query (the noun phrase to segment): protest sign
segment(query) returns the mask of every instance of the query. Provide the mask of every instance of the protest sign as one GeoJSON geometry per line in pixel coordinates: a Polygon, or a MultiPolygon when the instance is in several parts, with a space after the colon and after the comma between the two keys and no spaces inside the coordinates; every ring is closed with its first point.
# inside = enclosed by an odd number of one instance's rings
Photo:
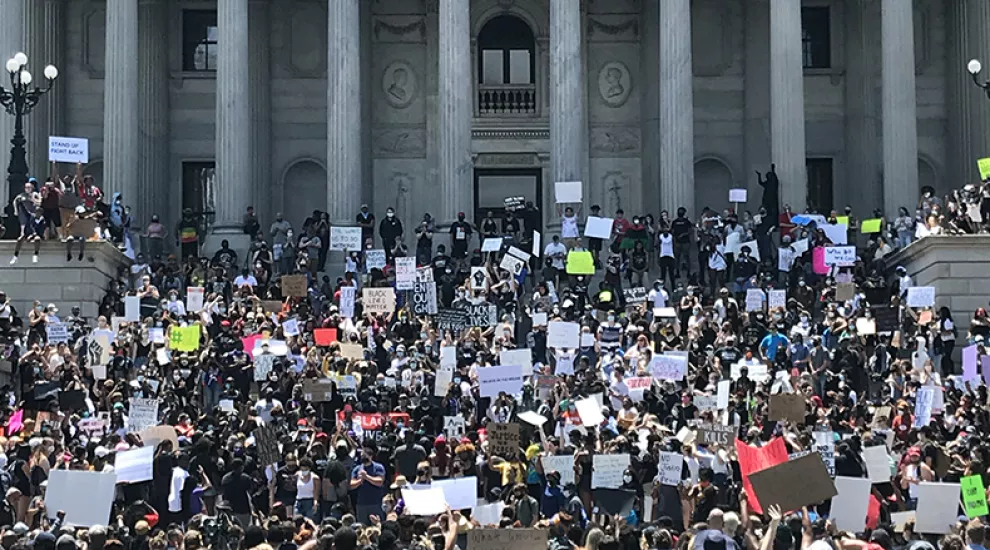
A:
{"type": "Polygon", "coordinates": [[[95,525],[106,525],[111,521],[110,514],[116,490],[117,474],[76,470],[51,469],[48,476],[48,487],[44,499],[49,515],[61,511],[65,512],[64,525],[88,528],[95,525]]]}
{"type": "Polygon", "coordinates": [[[578,181],[570,181],[568,182],[555,182],[555,198],[557,204],[566,203],[582,203],[582,182],[578,181]]]}
{"type": "Polygon", "coordinates": [[[104,430],[107,424],[105,420],[101,418],[86,418],[80,420],[78,424],[79,429],[89,437],[97,436],[98,440],[104,433],[104,430]]]}
{"type": "Polygon", "coordinates": [[[330,237],[329,250],[350,251],[361,250],[361,227],[353,227],[331,226],[330,231],[330,237]]]}
{"type": "Polygon", "coordinates": [[[830,519],[834,522],[839,529],[854,532],[862,531],[866,523],[872,483],[867,479],[838,476],[833,480],[837,494],[832,500],[830,519]]]}
{"type": "Polygon", "coordinates": [[[300,274],[295,275],[282,275],[280,280],[282,295],[288,297],[307,297],[307,279],[306,275],[300,274]]]}
{"type": "Polygon", "coordinates": [[[768,468],[748,475],[750,482],[761,506],[765,507],[775,504],[782,510],[797,510],[804,506],[826,500],[835,496],[837,491],[820,457],[813,453],[768,468]]]}
{"type": "Polygon", "coordinates": [[[769,418],[772,420],[788,420],[796,422],[803,422],[805,419],[805,397],[801,394],[778,394],[770,396],[769,405],[769,418]]]}
{"type": "MultiPolygon", "coordinates": [[[[471,519],[477,521],[479,525],[484,527],[491,526],[498,527],[501,520],[502,512],[506,506],[504,502],[497,501],[492,503],[480,505],[476,504],[472,510],[471,519]]],[[[482,530],[474,529],[468,533],[482,530]]]]}
{"type": "Polygon", "coordinates": [[[186,352],[197,351],[200,343],[200,327],[197,323],[186,327],[176,326],[171,327],[169,333],[170,340],[169,347],[175,351],[186,352]]]}
{"type": "Polygon", "coordinates": [[[69,324],[64,322],[49,322],[46,326],[46,331],[49,343],[53,344],[69,342],[71,335],[71,328],[69,324]]]}
{"type": "Polygon", "coordinates": [[[476,477],[472,476],[452,479],[436,480],[432,480],[432,486],[440,488],[443,492],[447,505],[453,510],[457,510],[470,509],[476,506],[478,498],[477,491],[478,481],[476,477]]]}
{"type": "Polygon", "coordinates": [[[918,484],[915,532],[925,534],[940,534],[949,533],[957,521],[957,511],[960,498],[960,483],[944,483],[922,482],[918,484]]]}
{"type": "Polygon", "coordinates": [[[682,472],[684,461],[684,457],[679,453],[667,452],[661,451],[660,455],[659,472],[660,484],[670,486],[676,486],[680,484],[682,477],[682,472]]]}
{"type": "Polygon", "coordinates": [[[935,288],[930,286],[924,287],[912,287],[908,288],[907,297],[907,303],[908,307],[916,308],[917,307],[932,307],[935,303],[935,288]]]}
{"type": "Polygon", "coordinates": [[[138,432],[147,428],[158,425],[159,399],[137,398],[130,398],[130,409],[128,413],[128,430],[132,432],[138,432]]]}
{"type": "Polygon", "coordinates": [[[855,265],[856,259],[856,246],[830,246],[825,248],[824,262],[828,266],[851,266],[855,265]]]}
{"type": "Polygon", "coordinates": [[[624,381],[629,391],[629,397],[633,400],[638,402],[643,400],[645,391],[652,386],[652,376],[643,376],[641,377],[634,377],[626,378],[624,381]]]}
{"type": "Polygon", "coordinates": [[[765,297],[765,293],[759,288],[751,288],[746,291],[745,306],[747,312],[756,311],[762,311],[765,297]]]}
{"type": "Polygon", "coordinates": [[[510,254],[505,254],[500,262],[499,267],[511,273],[514,277],[518,277],[522,272],[525,267],[525,262],[522,260],[510,254]]]}
{"type": "Polygon", "coordinates": [[[298,320],[294,318],[290,319],[287,319],[282,325],[283,332],[286,337],[299,335],[299,327],[298,320]]]}
{"type": "Polygon", "coordinates": [[[257,382],[265,382],[274,365],[275,355],[270,353],[263,353],[261,354],[257,354],[254,359],[254,380],[257,382]]]}
{"type": "Polygon", "coordinates": [[[487,290],[488,286],[488,278],[486,273],[487,269],[484,267],[471,267],[471,272],[469,279],[472,290],[481,291],[487,290]]]}
{"type": "Polygon", "coordinates": [[[340,314],[342,318],[354,318],[354,312],[356,293],[356,287],[350,286],[345,286],[340,289],[340,314]]]}
{"type": "Polygon", "coordinates": [[[302,378],[302,390],[303,398],[308,402],[312,402],[316,403],[323,402],[327,402],[331,400],[333,396],[333,388],[334,380],[327,378],[302,378]]]}
{"type": "Polygon", "coordinates": [[[653,378],[660,380],[680,381],[687,375],[687,365],[688,361],[686,357],[675,356],[671,355],[656,355],[651,359],[650,370],[653,378]]]}
{"type": "Polygon", "coordinates": [[[935,394],[935,388],[931,386],[923,386],[916,391],[916,400],[914,414],[914,428],[919,428],[928,425],[931,419],[932,411],[934,406],[935,394]]]}
{"type": "Polygon", "coordinates": [[[531,314],[532,323],[534,327],[548,326],[548,315],[545,311],[531,314]]]}
{"type": "Polygon", "coordinates": [[[594,454],[593,459],[592,488],[618,488],[622,486],[623,473],[630,466],[630,456],[627,452],[623,454],[608,455],[594,454]]]}
{"type": "Polygon", "coordinates": [[[533,411],[525,411],[517,414],[518,418],[529,424],[537,427],[542,426],[547,422],[547,418],[533,411]]]}
{"type": "Polygon", "coordinates": [[[115,336],[112,331],[103,329],[94,329],[88,339],[87,355],[91,365],[106,365],[109,361],[111,353],[111,343],[115,336]]]}
{"type": "Polygon", "coordinates": [[[503,243],[503,239],[499,237],[493,238],[485,238],[482,245],[482,252],[496,252],[500,251],[503,243]]]}
{"type": "Polygon", "coordinates": [[[980,378],[977,371],[978,367],[978,345],[975,344],[964,348],[963,347],[962,354],[963,373],[962,377],[963,383],[968,381],[974,383],[980,378]]]}
{"type": "Polygon", "coordinates": [[[433,315],[438,313],[437,304],[437,297],[436,286],[434,282],[417,280],[413,286],[412,300],[413,312],[416,316],[433,315]]]}
{"type": "Polygon", "coordinates": [[[748,189],[744,188],[734,188],[729,190],[729,202],[734,203],[743,203],[747,202],[748,194],[748,189]]]}
{"type": "Polygon", "coordinates": [[[717,410],[717,397],[710,395],[695,395],[693,399],[694,404],[701,412],[717,410]]]}
{"type": "Polygon", "coordinates": [[[563,349],[561,348],[574,349],[579,348],[581,326],[577,323],[571,322],[552,321],[548,325],[547,341],[546,345],[551,348],[563,349]]]}
{"type": "Polygon", "coordinates": [[[467,531],[467,547],[471,550],[546,550],[548,541],[549,530],[545,529],[474,529],[467,531]]]}
{"type": "Polygon", "coordinates": [[[137,296],[124,296],[124,302],[125,312],[124,319],[128,322],[138,322],[141,320],[140,307],[140,298],[137,296]]]}
{"type": "Polygon", "coordinates": [[[320,328],[314,330],[314,343],[318,346],[329,346],[337,341],[337,329],[333,328],[320,328]]]}
{"type": "Polygon", "coordinates": [[[980,175],[981,180],[985,180],[990,178],[990,158],[982,158],[978,160],[978,168],[980,175]]]}
{"type": "Polygon", "coordinates": [[[469,327],[478,327],[482,328],[494,326],[498,323],[497,306],[494,304],[481,303],[483,304],[470,304],[458,309],[464,312],[469,327]]]}
{"type": "Polygon", "coordinates": [[[875,320],[871,318],[859,317],[856,321],[855,325],[857,333],[862,336],[873,335],[877,333],[877,328],[875,320]]]}
{"type": "Polygon", "coordinates": [[[444,433],[448,440],[458,441],[466,434],[466,422],[463,416],[458,415],[456,416],[444,416],[444,433]]]}
{"type": "Polygon", "coordinates": [[[605,419],[601,411],[602,405],[595,399],[590,397],[574,401],[579,416],[583,425],[589,427],[594,427],[600,425],[605,419]]]}
{"type": "Polygon", "coordinates": [[[366,288],[362,289],[362,301],[365,313],[378,314],[388,314],[394,312],[396,303],[395,292],[393,288],[366,288]]]}
{"type": "Polygon", "coordinates": [[[151,480],[153,477],[153,464],[155,448],[150,446],[140,447],[135,449],[116,453],[115,457],[114,470],[116,474],[118,483],[134,483],[151,480]]]}
{"type": "Polygon", "coordinates": [[[816,431],[812,431],[813,437],[813,441],[812,450],[818,453],[830,477],[835,477],[835,438],[832,431],[816,431]]]}
{"type": "Polygon", "coordinates": [[[481,397],[496,397],[503,392],[509,395],[514,395],[522,390],[523,381],[522,366],[518,365],[496,365],[477,369],[477,373],[479,382],[479,392],[481,397]]]}
{"type": "Polygon", "coordinates": [[[253,432],[258,450],[258,458],[262,466],[274,465],[280,460],[281,456],[278,444],[278,437],[272,424],[266,424],[255,428],[253,432]]]}
{"type": "Polygon", "coordinates": [[[386,255],[384,249],[374,249],[365,251],[365,256],[366,272],[370,274],[373,269],[384,269],[386,266],[386,255]]]}
{"type": "Polygon", "coordinates": [[[437,310],[435,321],[437,328],[443,331],[449,330],[457,333],[469,327],[468,320],[466,313],[463,309],[443,308],[437,310]]]}
{"type": "Polygon", "coordinates": [[[413,290],[416,277],[416,258],[411,256],[409,257],[399,257],[395,258],[395,267],[396,289],[401,290],[413,290]]]}
{"type": "Polygon", "coordinates": [[[873,317],[876,321],[876,328],[878,332],[893,332],[899,330],[899,307],[872,307],[873,317]]]}
{"type": "Polygon", "coordinates": [[[455,369],[457,364],[457,346],[442,346],[440,349],[440,364],[441,368],[455,369]]]}
{"type": "Polygon", "coordinates": [[[443,490],[439,487],[431,486],[427,488],[405,488],[401,490],[402,497],[405,504],[405,510],[409,515],[418,516],[433,516],[442,514],[446,511],[447,507],[445,496],[443,490]]]}
{"type": "Polygon", "coordinates": [[[453,369],[449,367],[442,367],[436,372],[434,380],[434,396],[442,398],[446,396],[453,381],[453,369]]]}
{"type": "Polygon", "coordinates": [[[704,423],[697,426],[697,435],[696,440],[700,443],[712,445],[716,445],[727,448],[734,445],[737,433],[737,426],[724,426],[720,424],[712,424],[704,423]]]}
{"type": "Polygon", "coordinates": [[[60,162],[74,164],[80,163],[85,164],[89,164],[89,142],[87,138],[81,138],[49,136],[48,143],[48,160],[51,162],[60,162]]]}
{"type": "Polygon", "coordinates": [[[614,221],[612,218],[606,218],[590,216],[587,219],[584,232],[584,237],[589,237],[603,239],[610,239],[611,237],[614,221]]]}
{"type": "MultiPolygon", "coordinates": [[[[187,287],[186,304],[186,308],[187,312],[192,313],[198,312],[203,309],[204,303],[205,291],[205,287],[187,287]]],[[[281,304],[279,301],[279,307],[278,312],[281,308],[281,304]]]]}
{"type": "Polygon", "coordinates": [[[519,432],[520,426],[516,423],[489,423],[487,426],[487,434],[489,450],[490,455],[504,457],[515,457],[520,450],[520,436],[519,432]]]}
{"type": "Polygon", "coordinates": [[[848,243],[848,227],[844,224],[829,224],[827,223],[818,225],[818,227],[833,244],[838,245],[844,245],[848,243]]]}
{"type": "Polygon", "coordinates": [[[143,430],[138,433],[146,446],[157,447],[158,443],[166,440],[171,441],[173,445],[173,449],[179,448],[179,446],[177,434],[173,426],[165,425],[155,426],[143,430]]]}
{"type": "Polygon", "coordinates": [[[590,251],[584,250],[570,250],[568,254],[565,267],[568,275],[594,275],[595,271],[594,260],[590,251]]]}
{"type": "Polygon", "coordinates": [[[761,447],[750,446],[737,439],[735,445],[740,471],[743,478],[743,486],[749,498],[750,506],[758,513],[762,513],[764,504],[761,504],[758,496],[754,491],[751,481],[751,476],[756,473],[788,461],[787,449],[782,438],[778,437],[771,440],[768,444],[761,447]]]}
{"type": "Polygon", "coordinates": [[[867,468],[869,478],[874,483],[882,483],[890,481],[891,476],[890,459],[886,446],[883,445],[864,447],[862,455],[867,468]]]}
{"type": "Polygon", "coordinates": [[[731,380],[722,380],[718,382],[717,389],[717,405],[718,409],[727,409],[729,402],[729,395],[731,387],[731,380]]]}
{"type": "Polygon", "coordinates": [[[539,257],[542,255],[541,243],[542,237],[541,233],[539,231],[533,230],[532,241],[532,246],[531,250],[533,255],[539,257]]]}
{"type": "Polygon", "coordinates": [[[976,474],[960,478],[960,486],[964,508],[967,516],[971,519],[990,514],[988,507],[984,486],[981,475],[976,474]]]}
{"type": "Polygon", "coordinates": [[[627,305],[631,305],[645,303],[648,297],[648,290],[644,287],[635,287],[622,290],[627,305]]]}
{"type": "Polygon", "coordinates": [[[533,373],[532,366],[532,351],[526,347],[521,349],[504,349],[500,352],[499,361],[501,365],[516,365],[522,367],[522,376],[528,376],[533,373]]]}
{"type": "Polygon", "coordinates": [[[777,289],[775,290],[770,290],[768,294],[768,309],[782,308],[786,306],[787,294],[786,289],[777,289]]]}
{"type": "Polygon", "coordinates": [[[574,460],[574,455],[560,455],[556,456],[545,456],[540,458],[543,464],[544,472],[556,471],[561,475],[560,486],[565,486],[569,483],[575,483],[574,460]]]}
{"type": "Polygon", "coordinates": [[[882,218],[874,218],[872,219],[863,220],[860,225],[860,232],[864,234],[872,234],[881,232],[882,218]]]}

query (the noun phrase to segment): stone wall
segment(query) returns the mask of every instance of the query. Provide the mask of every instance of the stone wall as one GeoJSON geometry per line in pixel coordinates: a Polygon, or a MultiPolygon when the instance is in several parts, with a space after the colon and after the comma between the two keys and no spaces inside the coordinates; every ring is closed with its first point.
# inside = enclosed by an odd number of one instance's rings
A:
{"type": "Polygon", "coordinates": [[[965,235],[928,237],[915,242],[891,258],[890,267],[903,266],[913,278],[916,286],[934,286],[936,290],[936,307],[948,306],[962,335],[968,326],[968,322],[977,308],[987,307],[990,299],[990,235],[965,235]]]}

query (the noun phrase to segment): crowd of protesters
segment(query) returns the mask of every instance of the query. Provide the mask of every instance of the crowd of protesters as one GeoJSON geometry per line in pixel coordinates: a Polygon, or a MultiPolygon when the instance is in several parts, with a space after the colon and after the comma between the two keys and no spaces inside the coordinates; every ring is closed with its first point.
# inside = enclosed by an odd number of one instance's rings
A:
{"type": "MultiPolygon", "coordinates": [[[[988,194],[967,188],[942,202],[926,190],[914,217],[907,211],[866,234],[852,211],[804,214],[763,206],[753,214],[704,210],[692,220],[684,208],[654,216],[615,211],[609,237],[584,237],[587,216],[604,217],[598,205],[560,204],[560,232],[534,247],[545,216],[531,203],[470,223],[464,214],[443,229],[427,214],[414,230],[414,248],[391,207],[380,222],[366,205],[355,215],[365,249],[347,251],[342,273],[327,273],[331,230],[326,213],[315,211],[297,231],[280,215],[266,228],[250,209],[243,228],[253,239],[246,259],[224,243],[219,250],[202,251],[203,221],[189,210],[172,233],[155,218],[143,234],[158,243],[139,254],[108,292],[97,319],[83,318],[77,309],[60,319],[55,304],[19,312],[0,294],[0,335],[13,378],[0,419],[6,427],[0,458],[0,547],[54,550],[245,548],[350,550],[467,547],[473,531],[540,529],[551,548],[755,550],[984,548],[984,518],[965,516],[933,534],[894,520],[896,513],[917,508],[919,484],[977,475],[990,482],[989,396],[981,376],[963,381],[954,348],[976,345],[979,358],[990,327],[985,308],[958,323],[944,306],[907,307],[911,276],[884,261],[894,250],[930,233],[982,231],[988,194]],[[735,445],[710,444],[689,435],[700,424],[730,425],[739,445],[763,448],[783,444],[791,455],[815,450],[815,433],[827,432],[834,445],[834,475],[866,478],[863,449],[883,445],[891,458],[889,478],[872,486],[870,512],[858,528],[841,532],[831,520],[828,501],[791,511],[769,506],[757,515],[735,445]],[[152,480],[119,485],[106,524],[82,525],[44,503],[52,470],[114,471],[117,455],[147,445],[133,421],[136,401],[158,400],[157,424],[174,428],[174,437],[155,442],[152,480]],[[413,510],[406,491],[461,478],[475,478],[478,506],[422,516],[413,510]],[[518,393],[481,396],[481,375],[513,349],[527,349],[532,369],[518,393]],[[410,290],[397,290],[396,259],[415,257],[418,281],[432,287],[436,309],[423,312],[410,290]],[[813,250],[834,245],[840,218],[858,255],[852,265],[818,269],[813,250]],[[594,485],[596,455],[628,455],[616,496],[594,485]],[[481,305],[496,309],[488,321],[453,328],[441,324],[439,312],[481,305]],[[804,404],[803,420],[770,421],[771,396],[796,393],[804,404]],[[548,346],[548,325],[555,321],[580,324],[580,345],[566,350],[548,346]],[[678,380],[654,377],[656,356],[687,355],[687,374],[678,380]],[[366,312],[361,289],[395,288],[393,311],[366,312]],[[942,400],[925,423],[915,419],[916,396],[930,386],[939,388],[942,400]],[[684,459],[677,484],[661,483],[660,453],[677,453],[684,459]],[[518,425],[519,445],[508,449],[491,445],[492,425],[518,425]],[[586,249],[593,255],[594,273],[571,274],[569,255],[586,249]],[[191,327],[200,335],[194,350],[172,349],[172,333],[191,327]],[[513,248],[533,253],[521,270],[508,272],[500,260],[513,248]],[[283,295],[283,278],[303,274],[306,295],[283,295]],[[140,321],[123,321],[128,297],[140,299],[140,321]],[[710,406],[722,381],[730,388],[725,406],[710,406]],[[385,250],[385,266],[368,264],[371,251],[385,250]],[[268,373],[258,377],[259,355],[272,356],[268,373]],[[560,456],[572,457],[565,470],[544,465],[560,456]],[[770,306],[768,295],[786,289],[784,302],[770,306]],[[54,324],[68,328],[68,338],[52,338],[54,324]],[[502,240],[497,249],[481,252],[487,239],[502,240]],[[314,396],[308,389],[321,382],[328,392],[314,396]],[[190,289],[202,289],[202,301],[190,302],[190,289]],[[98,337],[109,334],[110,349],[104,354],[98,337]],[[652,376],[645,388],[628,384],[652,376]],[[594,411],[577,408],[597,398],[594,411]],[[174,236],[177,254],[165,253],[174,236]]],[[[115,241],[129,247],[130,215],[118,200],[105,207],[97,189],[79,173],[71,182],[54,173],[38,195],[31,181],[14,201],[25,240],[65,237],[46,197],[72,192],[115,241]]]]}

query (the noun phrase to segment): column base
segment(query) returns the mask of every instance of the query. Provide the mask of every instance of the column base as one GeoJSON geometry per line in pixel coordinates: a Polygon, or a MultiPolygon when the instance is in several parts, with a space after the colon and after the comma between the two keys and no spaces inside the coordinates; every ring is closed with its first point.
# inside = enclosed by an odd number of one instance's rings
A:
{"type": "Polygon", "coordinates": [[[210,258],[221,248],[222,241],[227,240],[231,249],[236,252],[238,260],[237,268],[238,272],[247,264],[250,247],[250,237],[239,227],[216,227],[205,237],[200,254],[205,257],[210,258]]]}

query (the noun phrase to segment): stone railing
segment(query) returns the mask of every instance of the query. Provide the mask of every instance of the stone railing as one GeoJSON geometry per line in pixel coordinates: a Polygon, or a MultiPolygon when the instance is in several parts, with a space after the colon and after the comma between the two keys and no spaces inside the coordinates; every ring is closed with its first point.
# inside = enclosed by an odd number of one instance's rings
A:
{"type": "Polygon", "coordinates": [[[488,116],[504,116],[508,115],[525,116],[533,116],[537,114],[536,84],[503,84],[501,85],[479,85],[478,90],[478,115],[483,117],[488,116]]]}

